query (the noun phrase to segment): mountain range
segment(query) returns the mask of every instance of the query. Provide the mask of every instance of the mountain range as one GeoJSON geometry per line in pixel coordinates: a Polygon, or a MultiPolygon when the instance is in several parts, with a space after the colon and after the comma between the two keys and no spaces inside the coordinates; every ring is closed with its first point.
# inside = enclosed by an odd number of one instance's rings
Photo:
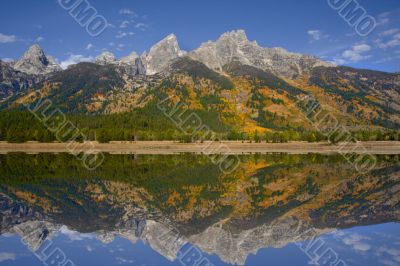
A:
{"type": "Polygon", "coordinates": [[[46,55],[38,45],[34,45],[16,62],[0,62],[0,107],[4,110],[22,109],[23,104],[36,102],[40,99],[46,98],[52,100],[54,104],[68,114],[86,114],[105,115],[125,113],[135,110],[145,109],[167,97],[173,96],[175,102],[184,102],[188,109],[214,117],[217,123],[224,126],[224,132],[231,131],[247,133],[290,130],[299,131],[313,131],[313,123],[304,118],[305,110],[298,105],[300,99],[306,96],[315,98],[323,112],[330,113],[344,126],[353,131],[368,130],[398,130],[400,126],[400,74],[358,69],[336,65],[313,56],[288,52],[282,48],[263,48],[254,41],[249,41],[243,29],[222,34],[218,40],[205,42],[198,48],[189,52],[181,50],[174,34],[169,35],[140,56],[135,51],[125,57],[118,59],[110,52],[104,52],[96,58],[95,62],[72,65],[63,70],[51,56],[46,55]]]}

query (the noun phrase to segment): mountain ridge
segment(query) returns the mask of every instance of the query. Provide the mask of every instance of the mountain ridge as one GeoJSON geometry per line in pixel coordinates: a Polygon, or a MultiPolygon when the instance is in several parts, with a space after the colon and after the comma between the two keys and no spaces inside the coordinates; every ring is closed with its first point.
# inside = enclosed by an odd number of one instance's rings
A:
{"type": "MultiPolygon", "coordinates": [[[[300,135],[308,134],[310,141],[327,139],[315,127],[318,121],[311,121],[301,103],[305,96],[315,98],[319,108],[319,114],[332,114],[343,127],[360,135],[357,139],[368,140],[365,134],[361,136],[361,131],[375,132],[373,140],[385,140],[388,131],[400,131],[400,74],[366,70],[333,65],[312,56],[291,53],[282,48],[264,48],[258,45],[256,41],[250,41],[243,30],[224,33],[218,40],[205,42],[197,49],[187,52],[181,50],[176,35],[172,34],[163,39],[142,55],[132,52],[127,56],[117,59],[114,54],[105,51],[97,57],[95,62],[81,63],[69,66],[65,71],[53,66],[52,60],[38,46],[34,46],[16,63],[0,63],[1,80],[0,107],[3,111],[21,110],[25,104],[34,104],[42,98],[50,99],[56,106],[67,114],[103,115],[124,114],[131,112],[145,112],[149,119],[166,116],[160,110],[154,109],[157,103],[168,97],[185,104],[186,108],[198,114],[225,139],[258,139],[261,133],[266,140],[267,134],[277,132],[287,132],[281,139],[290,140],[305,140],[300,135]]],[[[163,132],[154,132],[156,139],[162,138],[163,132]]],[[[179,134],[168,132],[168,140],[179,134]]],[[[127,135],[134,136],[137,129],[132,129],[127,135]]],[[[3,139],[9,129],[5,128],[3,139]]]]}
{"type": "MultiPolygon", "coordinates": [[[[110,51],[105,51],[96,58],[95,62],[100,64],[109,63],[111,64],[120,61],[127,63],[132,63],[132,60],[139,58],[142,60],[147,70],[147,75],[153,75],[160,72],[165,69],[168,61],[187,55],[193,59],[204,63],[211,68],[215,70],[213,63],[198,57],[200,52],[209,45],[213,45],[223,42],[237,42],[238,46],[252,46],[252,48],[265,49],[269,55],[276,54],[280,56],[284,55],[298,58],[303,57],[303,59],[312,58],[322,65],[328,65],[333,66],[333,64],[326,62],[309,55],[303,55],[296,53],[291,53],[284,49],[279,47],[269,48],[263,48],[258,45],[256,41],[250,42],[244,30],[238,30],[223,33],[216,42],[210,41],[203,43],[200,47],[189,52],[184,51],[180,49],[177,37],[174,33],[167,36],[154,45],[140,56],[133,50],[130,55],[117,59],[110,51]],[[104,58],[105,54],[109,58],[104,58]]],[[[61,71],[61,68],[52,57],[45,54],[38,44],[33,44],[20,59],[16,61],[13,67],[17,70],[30,74],[49,74],[53,72],[61,71]]],[[[219,62],[218,66],[221,67],[227,63],[225,57],[224,62],[219,62]]],[[[244,63],[251,63],[249,61],[244,63]]]]}

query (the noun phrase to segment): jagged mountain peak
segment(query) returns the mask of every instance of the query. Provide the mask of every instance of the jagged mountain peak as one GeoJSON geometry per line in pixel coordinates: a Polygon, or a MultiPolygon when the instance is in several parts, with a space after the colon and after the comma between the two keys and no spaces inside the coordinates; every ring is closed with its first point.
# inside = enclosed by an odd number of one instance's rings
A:
{"type": "Polygon", "coordinates": [[[145,53],[142,57],[144,64],[149,75],[155,74],[163,71],[167,69],[171,62],[175,59],[187,53],[180,49],[179,44],[177,38],[175,34],[171,34],[166,37],[153,46],[148,53],[145,53]]]}
{"type": "Polygon", "coordinates": [[[219,72],[223,72],[224,66],[233,62],[239,62],[244,65],[249,65],[264,70],[270,71],[281,77],[295,79],[303,74],[308,73],[314,68],[318,66],[333,66],[315,57],[298,54],[289,52],[282,48],[271,48],[259,46],[256,41],[250,42],[244,30],[237,30],[224,33],[216,41],[212,42],[203,43],[201,47],[191,52],[189,56],[193,59],[203,63],[210,68],[219,72]]]}
{"type": "Polygon", "coordinates": [[[155,52],[160,49],[171,49],[177,52],[180,51],[178,40],[175,34],[170,34],[158,42],[153,46],[151,47],[149,53],[147,54],[152,54],[150,53],[155,52]]]}
{"type": "Polygon", "coordinates": [[[44,55],[44,53],[41,47],[37,44],[33,44],[26,52],[25,54],[33,53],[37,54],[41,54],[44,55]]]}
{"type": "Polygon", "coordinates": [[[38,75],[47,74],[61,70],[61,68],[55,61],[52,57],[48,57],[41,48],[38,44],[34,44],[29,48],[19,60],[15,63],[14,68],[19,71],[29,74],[38,75]]]}
{"type": "Polygon", "coordinates": [[[100,55],[96,57],[96,61],[94,61],[98,64],[103,65],[111,64],[116,62],[116,58],[114,54],[108,51],[106,51],[100,54],[100,55]]]}
{"type": "Polygon", "coordinates": [[[139,57],[139,55],[134,51],[132,52],[127,56],[121,58],[120,61],[121,62],[125,64],[135,64],[136,59],[140,58],[139,57]]]}
{"type": "Polygon", "coordinates": [[[127,56],[120,59],[117,59],[114,54],[108,51],[105,51],[96,58],[95,63],[102,66],[111,65],[117,67],[121,74],[122,73],[129,75],[129,76],[144,75],[146,74],[146,70],[143,65],[143,63],[141,59],[136,52],[133,51],[132,53],[127,56]]]}
{"type": "Polygon", "coordinates": [[[239,43],[244,43],[249,42],[247,35],[245,31],[246,30],[238,29],[240,30],[236,30],[223,33],[220,37],[219,40],[220,41],[228,39],[235,41],[239,43]]]}
{"type": "MultiPolygon", "coordinates": [[[[224,32],[216,41],[209,41],[203,44],[197,49],[188,54],[190,58],[200,62],[215,71],[223,73],[224,66],[233,62],[239,62],[244,65],[249,65],[264,70],[269,70],[281,77],[293,79],[309,72],[314,68],[320,66],[334,66],[315,57],[290,52],[280,47],[271,48],[259,46],[256,41],[249,41],[247,34],[243,29],[224,32]]],[[[166,71],[174,60],[188,53],[180,49],[177,36],[172,33],[162,39],[141,56],[134,52],[118,60],[111,52],[104,52],[96,58],[96,63],[102,65],[112,64],[119,65],[137,66],[141,69],[139,73],[145,73],[151,75],[161,72],[166,71]],[[136,62],[139,58],[140,62],[136,62]]],[[[21,59],[15,63],[14,68],[19,71],[30,74],[45,74],[56,71],[61,70],[55,60],[45,55],[45,54],[38,44],[31,46],[21,59]]]]}
{"type": "Polygon", "coordinates": [[[171,34],[170,34],[163,39],[162,41],[167,41],[172,40],[173,41],[177,41],[177,36],[173,33],[171,34]]]}

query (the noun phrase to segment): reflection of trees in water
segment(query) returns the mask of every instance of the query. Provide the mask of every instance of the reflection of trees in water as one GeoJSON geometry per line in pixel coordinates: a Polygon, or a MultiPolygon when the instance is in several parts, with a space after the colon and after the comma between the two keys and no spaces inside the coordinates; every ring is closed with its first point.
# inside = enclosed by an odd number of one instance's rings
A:
{"type": "Polygon", "coordinates": [[[394,177],[399,171],[399,155],[385,156],[377,156],[379,163],[378,168],[373,172],[364,176],[358,176],[356,170],[341,155],[299,155],[277,154],[242,156],[240,166],[233,174],[225,175],[204,156],[198,156],[189,154],[173,156],[151,155],[142,155],[138,158],[133,155],[107,155],[104,164],[95,171],[88,171],[70,155],[62,154],[57,155],[47,154],[30,155],[22,154],[9,154],[0,156],[0,171],[1,191],[10,194],[46,211],[57,210],[73,214],[91,214],[94,218],[100,210],[105,215],[112,212],[116,215],[121,215],[126,212],[127,206],[139,206],[160,212],[183,225],[191,224],[202,229],[223,219],[230,219],[231,226],[250,228],[264,222],[269,222],[286,214],[309,217],[323,223],[321,216],[335,220],[341,211],[332,211],[333,206],[345,209],[350,205],[367,204],[370,200],[366,198],[394,186],[400,182],[394,177]],[[30,195],[33,200],[22,195],[30,195]]]}
{"type": "MultiPolygon", "coordinates": [[[[17,223],[41,220],[47,220],[81,232],[103,232],[105,237],[110,234],[129,234],[138,238],[146,238],[163,224],[168,233],[172,227],[179,233],[180,242],[170,251],[164,250],[166,256],[173,257],[181,242],[189,241],[205,251],[218,254],[225,261],[234,263],[242,262],[248,255],[265,246],[281,247],[294,242],[312,238],[335,227],[339,228],[387,222],[399,221],[398,212],[400,197],[399,156],[378,156],[377,169],[360,177],[351,164],[339,155],[299,155],[277,154],[242,156],[240,166],[233,174],[225,175],[204,156],[189,155],[167,156],[158,155],[154,156],[142,155],[138,158],[133,155],[107,155],[104,164],[94,172],[88,171],[70,155],[62,154],[57,155],[45,154],[32,155],[18,154],[0,155],[0,192],[3,196],[0,217],[8,217],[2,220],[1,230],[9,230],[17,223]]],[[[164,245],[151,243],[162,251],[164,245]]]]}

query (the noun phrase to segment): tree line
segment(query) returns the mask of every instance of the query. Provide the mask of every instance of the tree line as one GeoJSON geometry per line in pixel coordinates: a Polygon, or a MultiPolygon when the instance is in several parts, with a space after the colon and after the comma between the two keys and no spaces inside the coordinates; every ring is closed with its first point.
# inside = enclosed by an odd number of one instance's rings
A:
{"type": "MultiPolygon", "coordinates": [[[[214,131],[212,135],[202,132],[191,135],[186,134],[180,130],[174,123],[164,116],[154,111],[137,110],[131,112],[118,114],[102,115],[72,114],[67,116],[67,119],[77,128],[81,131],[85,139],[79,138],[76,141],[90,140],[105,143],[112,141],[134,141],[141,140],[145,141],[154,140],[170,140],[184,142],[189,142],[205,140],[230,140],[260,142],[283,143],[291,141],[304,141],[313,142],[328,141],[328,138],[320,132],[316,131],[287,129],[279,131],[272,130],[262,133],[256,130],[250,133],[244,133],[231,128],[219,126],[218,130],[214,131]]],[[[14,143],[20,143],[29,141],[48,142],[59,141],[54,133],[47,129],[45,125],[32,114],[27,111],[15,110],[0,112],[0,141],[6,141],[14,143]]],[[[400,132],[393,130],[364,130],[350,133],[355,140],[362,141],[391,141],[400,140],[400,132]]],[[[338,132],[329,138],[332,142],[346,141],[346,139],[342,139],[338,132]]],[[[218,120],[204,117],[206,124],[217,124],[218,120]]],[[[63,139],[60,141],[67,141],[70,139],[63,139]]]]}

